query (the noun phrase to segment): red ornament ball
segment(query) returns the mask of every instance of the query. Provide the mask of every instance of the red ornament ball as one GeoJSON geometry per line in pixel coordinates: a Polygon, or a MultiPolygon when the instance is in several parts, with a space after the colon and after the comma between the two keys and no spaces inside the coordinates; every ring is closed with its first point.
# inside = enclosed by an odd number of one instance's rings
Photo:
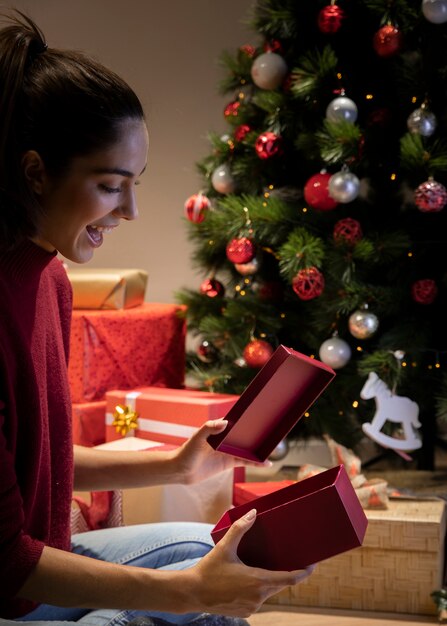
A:
{"type": "Polygon", "coordinates": [[[313,208],[322,211],[327,211],[335,209],[338,203],[329,194],[329,181],[332,175],[324,172],[321,172],[311,177],[306,183],[304,187],[304,195],[305,201],[313,208]]]}
{"type": "Polygon", "coordinates": [[[427,305],[432,304],[436,298],[438,292],[438,288],[435,281],[432,279],[423,279],[417,281],[412,285],[411,290],[412,297],[414,301],[420,304],[427,305]]]}
{"type": "Polygon", "coordinates": [[[283,48],[281,42],[277,40],[273,40],[266,42],[263,47],[264,52],[271,52],[281,54],[283,53],[283,48]]]}
{"type": "Polygon", "coordinates": [[[418,186],[414,193],[414,200],[416,205],[421,212],[440,212],[447,203],[447,190],[445,186],[430,178],[429,180],[418,186]]]}
{"type": "Polygon", "coordinates": [[[247,263],[253,259],[256,251],[253,241],[247,237],[241,237],[231,240],[226,247],[226,256],[232,263],[239,264],[243,264],[247,263]]]}
{"type": "Polygon", "coordinates": [[[234,139],[239,142],[243,140],[248,133],[252,130],[250,126],[247,124],[241,124],[235,129],[234,134],[234,139]]]}
{"type": "Polygon", "coordinates": [[[277,135],[270,131],[262,133],[256,140],[255,145],[255,150],[259,158],[264,159],[268,159],[275,156],[282,154],[282,144],[283,142],[281,136],[277,135]]]}
{"type": "Polygon", "coordinates": [[[186,215],[187,219],[194,223],[201,223],[205,219],[206,213],[209,209],[211,205],[210,201],[208,197],[200,193],[191,196],[187,199],[184,205],[185,217],[186,215]]]}
{"type": "Polygon", "coordinates": [[[393,56],[399,53],[403,46],[403,36],[400,30],[393,25],[387,24],[380,28],[375,34],[373,38],[373,47],[378,56],[385,58],[393,56]]]}
{"type": "Polygon", "coordinates": [[[247,44],[240,46],[240,51],[246,55],[247,57],[252,58],[256,55],[256,49],[253,45],[247,44]]]}
{"type": "Polygon", "coordinates": [[[344,13],[341,8],[336,5],[328,5],[322,9],[319,13],[318,18],[318,27],[321,32],[325,34],[332,34],[338,32],[341,26],[342,21],[344,17],[344,13]]]}
{"type": "Polygon", "coordinates": [[[334,241],[338,244],[347,244],[353,246],[361,240],[363,235],[360,223],[356,220],[351,218],[345,218],[340,220],[335,224],[333,234],[334,241]]]}
{"type": "Polygon", "coordinates": [[[237,117],[239,113],[239,109],[241,105],[241,101],[237,100],[230,103],[226,106],[224,110],[224,114],[225,118],[237,117]]]}
{"type": "Polygon", "coordinates": [[[320,296],[324,289],[325,283],[323,274],[315,267],[310,267],[308,268],[301,269],[293,279],[292,283],[292,287],[294,291],[301,300],[307,301],[320,296]]]}
{"type": "Polygon", "coordinates": [[[223,296],[225,292],[224,286],[217,280],[213,278],[209,278],[204,280],[200,286],[200,291],[202,294],[212,298],[219,296],[223,296]]]}
{"type": "Polygon", "coordinates": [[[261,368],[269,359],[273,353],[273,348],[268,342],[261,340],[253,340],[244,348],[243,357],[249,367],[256,368],[261,368]]]}

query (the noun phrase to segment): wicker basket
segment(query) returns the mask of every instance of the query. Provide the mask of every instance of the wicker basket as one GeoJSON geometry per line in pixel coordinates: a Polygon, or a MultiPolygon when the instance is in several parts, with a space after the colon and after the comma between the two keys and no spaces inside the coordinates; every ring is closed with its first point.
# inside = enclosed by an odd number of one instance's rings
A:
{"type": "Polygon", "coordinates": [[[285,605],[327,607],[331,608],[436,615],[437,609],[429,594],[442,586],[445,530],[445,506],[442,500],[407,501],[390,501],[390,509],[366,511],[369,523],[363,546],[320,563],[311,577],[303,583],[285,590],[270,599],[269,603],[285,605]]]}

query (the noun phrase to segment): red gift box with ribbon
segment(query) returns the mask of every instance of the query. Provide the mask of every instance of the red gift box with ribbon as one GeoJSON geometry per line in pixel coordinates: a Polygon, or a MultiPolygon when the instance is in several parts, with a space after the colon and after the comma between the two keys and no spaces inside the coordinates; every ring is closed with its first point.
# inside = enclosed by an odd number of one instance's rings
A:
{"type": "Polygon", "coordinates": [[[145,387],[130,391],[124,390],[113,390],[106,393],[106,441],[113,441],[124,436],[135,435],[141,438],[168,444],[179,445],[191,437],[206,420],[223,418],[236,402],[239,396],[230,394],[221,394],[189,389],[176,389],[156,387],[145,387]]]}

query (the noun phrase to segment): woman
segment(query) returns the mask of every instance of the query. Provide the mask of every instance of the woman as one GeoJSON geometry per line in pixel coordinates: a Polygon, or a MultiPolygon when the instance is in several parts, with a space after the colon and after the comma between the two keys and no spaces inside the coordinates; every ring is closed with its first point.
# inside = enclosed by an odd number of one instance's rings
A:
{"type": "Polygon", "coordinates": [[[71,537],[69,522],[72,490],[103,490],[169,483],[192,483],[234,466],[238,460],[211,449],[205,439],[225,429],[226,421],[207,422],[189,441],[171,453],[130,452],[118,454],[77,447],[72,447],[67,366],[72,291],[56,252],[77,263],[89,261],[107,233],[123,221],[137,218],[135,187],[146,166],[148,139],[143,110],[137,97],[123,80],[96,62],[78,53],[47,48],[44,36],[32,20],[20,13],[0,33],[0,545],[0,617],[11,623],[120,625],[170,623],[245,623],[237,618],[250,615],[271,595],[305,577],[309,571],[273,572],[244,566],[237,557],[237,544],[255,520],[255,510],[234,525],[225,537],[214,549],[208,525],[188,523],[159,524],[95,531],[71,537]],[[236,617],[232,618],[212,618],[219,614],[236,617]]]}

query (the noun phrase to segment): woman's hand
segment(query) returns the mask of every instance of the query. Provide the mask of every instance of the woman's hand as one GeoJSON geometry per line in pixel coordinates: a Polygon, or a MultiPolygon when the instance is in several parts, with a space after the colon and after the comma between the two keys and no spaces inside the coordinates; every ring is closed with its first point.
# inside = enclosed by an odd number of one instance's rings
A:
{"type": "Polygon", "coordinates": [[[270,597],[288,586],[294,585],[308,577],[315,567],[311,566],[303,570],[288,571],[272,571],[259,568],[248,567],[242,563],[237,555],[237,550],[239,543],[243,536],[252,526],[256,518],[256,511],[252,510],[245,516],[234,522],[226,534],[212,550],[194,567],[181,573],[187,577],[188,593],[193,601],[197,603],[197,609],[211,613],[242,617],[247,617],[258,610],[263,603],[270,597]]]}
{"type": "Polygon", "coordinates": [[[225,470],[233,468],[237,466],[258,465],[270,466],[272,462],[257,463],[244,460],[225,453],[214,450],[207,441],[209,435],[215,435],[224,431],[227,425],[227,421],[223,419],[220,420],[208,421],[201,426],[199,430],[174,453],[174,461],[177,465],[177,472],[180,478],[181,482],[188,484],[198,482],[225,470]]]}

